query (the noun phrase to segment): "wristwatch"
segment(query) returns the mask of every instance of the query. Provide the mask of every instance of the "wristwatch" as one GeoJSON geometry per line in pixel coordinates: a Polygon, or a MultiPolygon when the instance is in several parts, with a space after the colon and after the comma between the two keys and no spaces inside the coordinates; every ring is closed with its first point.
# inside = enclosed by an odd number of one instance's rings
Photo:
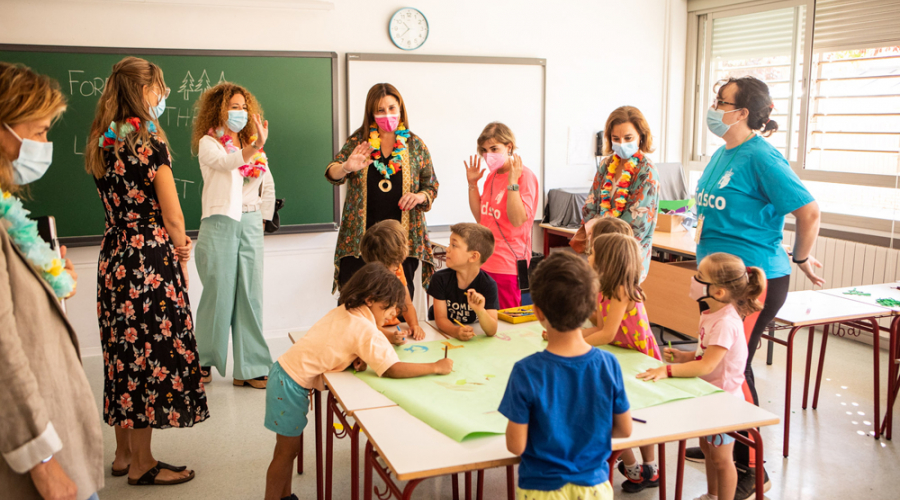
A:
{"type": "Polygon", "coordinates": [[[517,184],[511,184],[507,186],[507,190],[510,191],[519,191],[519,185],[517,184]]]}

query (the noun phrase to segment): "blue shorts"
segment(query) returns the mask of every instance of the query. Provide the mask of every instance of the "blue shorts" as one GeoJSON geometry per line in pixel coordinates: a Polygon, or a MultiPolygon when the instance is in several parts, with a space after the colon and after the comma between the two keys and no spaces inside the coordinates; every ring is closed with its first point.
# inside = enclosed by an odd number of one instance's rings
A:
{"type": "Polygon", "coordinates": [[[308,422],[307,415],[309,408],[309,391],[297,384],[283,369],[276,361],[269,372],[266,393],[265,427],[278,434],[289,437],[296,437],[302,434],[308,422]]]}
{"type": "Polygon", "coordinates": [[[723,433],[710,436],[706,436],[706,442],[716,447],[733,443],[735,439],[727,434],[723,433]]]}

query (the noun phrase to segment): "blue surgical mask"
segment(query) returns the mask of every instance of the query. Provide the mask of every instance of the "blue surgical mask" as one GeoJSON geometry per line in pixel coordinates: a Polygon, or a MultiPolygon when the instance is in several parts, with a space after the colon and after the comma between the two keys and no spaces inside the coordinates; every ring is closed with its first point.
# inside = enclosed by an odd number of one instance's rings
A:
{"type": "Polygon", "coordinates": [[[734,123],[730,124],[724,124],[723,120],[724,114],[739,111],[739,109],[732,110],[727,112],[710,108],[708,110],[706,119],[709,130],[715,135],[719,137],[723,137],[734,123]]]}
{"type": "Polygon", "coordinates": [[[246,125],[248,121],[248,114],[246,110],[228,110],[228,119],[226,123],[230,130],[236,133],[241,131],[246,125]]]}
{"type": "Polygon", "coordinates": [[[639,149],[639,141],[636,140],[631,142],[625,143],[620,143],[612,142],[612,148],[615,154],[624,160],[630,159],[639,149]]]}
{"type": "Polygon", "coordinates": [[[161,117],[166,108],[166,101],[165,97],[160,97],[158,104],[155,107],[151,106],[149,108],[149,112],[151,117],[157,120],[161,117]]]}
{"type": "Polygon", "coordinates": [[[52,142],[41,142],[20,138],[8,124],[4,124],[8,131],[21,142],[21,145],[18,157],[11,162],[13,167],[14,178],[13,180],[16,185],[25,185],[40,179],[46,172],[51,164],[53,148],[52,142]]]}

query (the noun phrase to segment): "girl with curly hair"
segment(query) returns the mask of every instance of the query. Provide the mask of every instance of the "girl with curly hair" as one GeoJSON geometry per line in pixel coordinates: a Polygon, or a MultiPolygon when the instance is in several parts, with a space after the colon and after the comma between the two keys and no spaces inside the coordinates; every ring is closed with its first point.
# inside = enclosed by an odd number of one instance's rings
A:
{"type": "Polygon", "coordinates": [[[229,330],[234,339],[234,385],[265,389],[272,358],[262,332],[263,262],[263,232],[265,220],[272,220],[275,207],[274,181],[263,149],[268,135],[268,122],[262,119],[262,111],[256,99],[247,89],[230,82],[222,82],[205,92],[197,102],[198,110],[192,137],[192,149],[198,156],[203,179],[202,200],[202,216],[196,250],[196,262],[203,289],[197,313],[197,343],[204,382],[210,382],[213,365],[223,377],[226,370],[229,330]]]}

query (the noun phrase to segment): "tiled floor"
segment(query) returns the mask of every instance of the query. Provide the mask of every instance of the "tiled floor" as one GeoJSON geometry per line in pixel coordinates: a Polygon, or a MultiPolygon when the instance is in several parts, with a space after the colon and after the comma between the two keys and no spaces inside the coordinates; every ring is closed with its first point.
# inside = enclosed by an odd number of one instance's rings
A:
{"type": "MultiPolygon", "coordinates": [[[[804,333],[799,335],[796,350],[791,442],[791,456],[786,460],[781,457],[782,426],[764,429],[766,465],[774,486],[766,496],[771,499],[844,499],[875,500],[900,498],[900,452],[894,442],[867,437],[875,421],[872,412],[872,347],[853,341],[834,337],[830,340],[819,410],[800,410],[806,338],[804,333]]],[[[197,471],[197,479],[183,485],[160,487],[129,487],[125,478],[113,478],[107,471],[106,486],[100,493],[101,499],[260,499],[263,495],[266,471],[274,445],[274,434],[262,427],[265,391],[233,387],[230,379],[215,375],[214,381],[207,386],[211,416],[208,421],[191,429],[160,431],[154,434],[154,452],[157,458],[175,464],[185,464],[197,471]]],[[[754,365],[763,407],[777,414],[783,413],[785,349],[776,345],[774,365],[765,366],[765,349],[759,351],[754,365]]],[[[335,499],[349,499],[349,442],[340,439],[335,446],[335,499]]],[[[294,479],[294,492],[303,500],[315,498],[314,449],[311,438],[304,449],[307,473],[294,479]]],[[[705,475],[702,467],[689,462],[685,472],[684,499],[691,499],[705,492],[705,475]]],[[[416,490],[415,499],[451,499],[449,478],[424,481],[416,490]]],[[[102,393],[102,357],[92,357],[83,360],[99,407],[102,393]]],[[[486,476],[485,499],[505,498],[505,477],[502,470],[491,470],[486,476]]],[[[657,489],[631,495],[621,492],[621,477],[616,477],[616,498],[640,500],[658,499],[657,489]]],[[[112,461],[115,445],[113,429],[104,425],[105,455],[107,463],[112,461]]],[[[669,445],[667,460],[670,465],[669,498],[673,497],[676,446],[669,445]]],[[[290,346],[289,339],[270,341],[272,353],[276,357],[290,346]]],[[[882,395],[886,386],[887,354],[882,350],[882,395]]],[[[900,415],[894,421],[900,426],[900,415]]]]}

